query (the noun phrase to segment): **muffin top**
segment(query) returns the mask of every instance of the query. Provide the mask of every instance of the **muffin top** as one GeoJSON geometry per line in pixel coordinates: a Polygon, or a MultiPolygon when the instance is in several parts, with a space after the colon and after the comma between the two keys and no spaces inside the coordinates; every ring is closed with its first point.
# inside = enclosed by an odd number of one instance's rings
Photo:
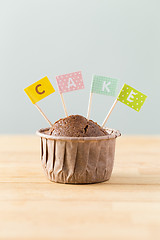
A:
{"type": "Polygon", "coordinates": [[[71,115],[71,116],[61,119],[55,122],[51,128],[50,127],[49,134],[51,135],[58,136],[77,137],[92,137],[103,136],[108,135],[107,131],[105,130],[96,123],[91,120],[88,120],[84,117],[80,115],[71,115]]]}

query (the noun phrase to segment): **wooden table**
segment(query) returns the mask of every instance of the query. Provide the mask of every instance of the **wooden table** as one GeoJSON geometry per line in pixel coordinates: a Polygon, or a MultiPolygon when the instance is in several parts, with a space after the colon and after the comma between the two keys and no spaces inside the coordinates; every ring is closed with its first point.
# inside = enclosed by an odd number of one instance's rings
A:
{"type": "Polygon", "coordinates": [[[43,239],[62,240],[66,239],[71,240],[81,240],[85,239],[90,240],[135,240],[139,239],[144,240],[160,240],[160,137],[154,137],[150,136],[142,137],[132,136],[128,137],[124,136],[117,140],[116,153],[114,169],[112,176],[109,182],[87,185],[69,185],[52,183],[48,181],[43,172],[41,165],[40,158],[39,139],[35,136],[0,136],[0,240],[8,239],[23,240],[33,239],[39,240],[43,239]]]}

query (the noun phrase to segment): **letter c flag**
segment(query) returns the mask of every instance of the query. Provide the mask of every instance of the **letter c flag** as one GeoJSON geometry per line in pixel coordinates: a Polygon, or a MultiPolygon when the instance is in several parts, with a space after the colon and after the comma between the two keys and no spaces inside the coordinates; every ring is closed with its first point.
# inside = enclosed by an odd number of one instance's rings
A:
{"type": "Polygon", "coordinates": [[[45,92],[45,90],[44,90],[40,92],[38,88],[42,85],[40,84],[38,84],[35,88],[36,92],[39,94],[44,94],[45,92]]]}
{"type": "Polygon", "coordinates": [[[32,102],[34,104],[39,101],[46,97],[52,93],[56,91],[55,90],[47,77],[47,76],[34,83],[28,87],[24,89],[24,90],[32,102]]]}

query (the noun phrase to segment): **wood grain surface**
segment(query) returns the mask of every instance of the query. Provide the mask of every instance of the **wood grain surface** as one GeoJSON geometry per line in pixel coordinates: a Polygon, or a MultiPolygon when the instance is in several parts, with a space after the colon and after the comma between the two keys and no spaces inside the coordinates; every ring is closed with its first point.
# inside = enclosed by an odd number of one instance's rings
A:
{"type": "Polygon", "coordinates": [[[110,181],[98,184],[84,185],[68,185],[49,182],[45,175],[44,175],[40,160],[40,146],[38,137],[34,136],[0,136],[0,239],[28,240],[29,239],[40,240],[44,239],[65,240],[80,240],[84,239],[89,240],[135,240],[139,239],[144,240],[160,240],[160,137],[156,136],[123,136],[117,140],[115,161],[113,173],[110,181]]]}

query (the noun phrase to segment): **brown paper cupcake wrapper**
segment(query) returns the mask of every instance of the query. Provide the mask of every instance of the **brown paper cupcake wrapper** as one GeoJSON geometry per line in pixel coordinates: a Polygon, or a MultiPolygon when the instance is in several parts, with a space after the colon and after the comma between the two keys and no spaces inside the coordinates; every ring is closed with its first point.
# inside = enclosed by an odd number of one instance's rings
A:
{"type": "Polygon", "coordinates": [[[106,136],[96,137],[63,137],[48,135],[46,134],[49,129],[42,129],[36,132],[41,138],[41,157],[42,165],[46,174],[51,181],[62,183],[72,183],[76,184],[91,183],[101,182],[109,180],[112,172],[115,152],[115,146],[116,138],[121,135],[118,131],[111,129],[105,129],[111,134],[106,136]]]}

